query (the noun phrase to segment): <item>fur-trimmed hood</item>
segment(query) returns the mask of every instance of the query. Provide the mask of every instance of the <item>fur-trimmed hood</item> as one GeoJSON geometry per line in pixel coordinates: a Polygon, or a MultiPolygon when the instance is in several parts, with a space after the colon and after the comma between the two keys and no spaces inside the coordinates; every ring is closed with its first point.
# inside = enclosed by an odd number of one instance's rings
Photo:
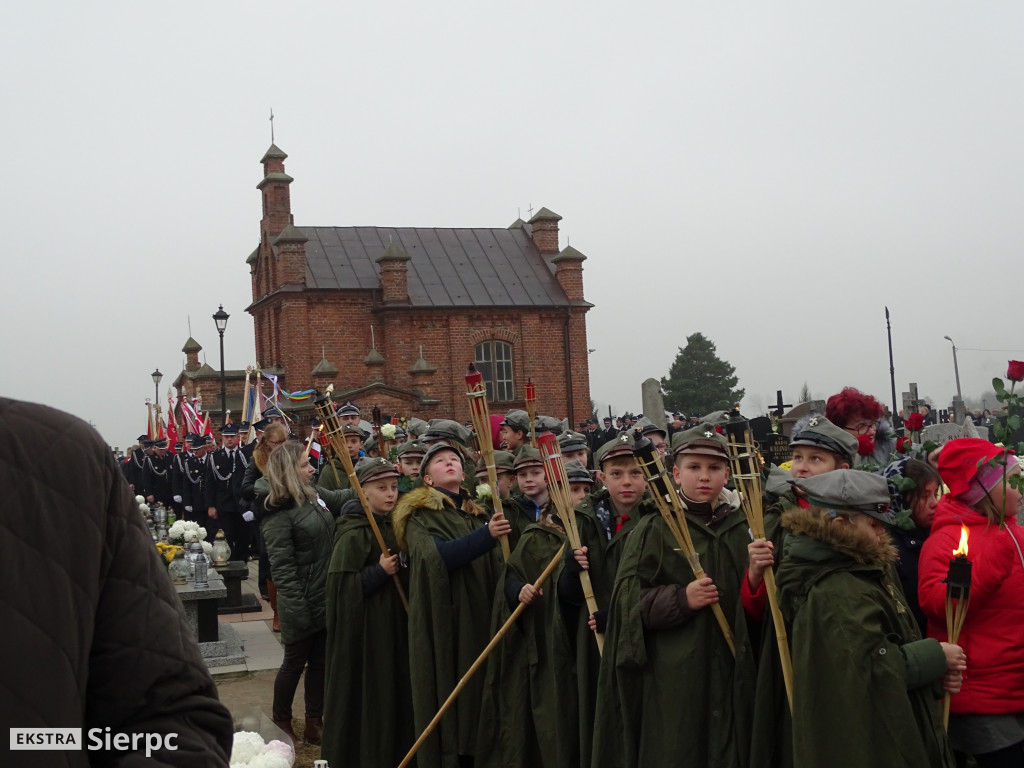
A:
{"type": "MultiPolygon", "coordinates": [[[[830,518],[813,509],[798,508],[783,513],[781,524],[793,534],[802,535],[859,564],[883,566],[895,563],[897,552],[887,535],[879,539],[851,525],[838,525],[830,518]]],[[[833,558],[820,547],[801,547],[799,541],[791,540],[794,555],[801,559],[822,561],[833,558]]],[[[787,543],[787,554],[790,547],[787,543]]]]}
{"type": "MultiPolygon", "coordinates": [[[[392,515],[393,524],[398,544],[403,551],[408,552],[408,546],[405,535],[408,523],[412,516],[418,512],[440,512],[447,509],[455,512],[455,506],[451,498],[433,487],[423,485],[408,492],[401,496],[392,515]]],[[[462,511],[473,516],[480,516],[485,515],[485,510],[468,497],[463,502],[462,511]]]]}

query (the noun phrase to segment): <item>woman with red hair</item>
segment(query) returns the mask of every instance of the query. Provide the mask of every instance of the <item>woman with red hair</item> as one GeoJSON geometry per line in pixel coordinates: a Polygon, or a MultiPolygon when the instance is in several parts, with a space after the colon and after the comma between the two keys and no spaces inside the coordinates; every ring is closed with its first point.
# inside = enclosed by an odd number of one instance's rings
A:
{"type": "Polygon", "coordinates": [[[884,417],[884,406],[875,397],[861,392],[853,387],[844,387],[841,391],[827,399],[825,417],[837,426],[853,435],[859,441],[859,465],[872,459],[882,466],[888,464],[890,455],[894,447],[891,425],[884,417]]]}

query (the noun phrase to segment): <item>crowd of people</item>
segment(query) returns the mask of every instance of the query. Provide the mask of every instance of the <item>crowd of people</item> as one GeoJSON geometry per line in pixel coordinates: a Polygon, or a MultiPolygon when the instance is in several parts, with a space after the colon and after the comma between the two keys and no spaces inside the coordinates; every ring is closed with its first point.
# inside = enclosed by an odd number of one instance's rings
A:
{"type": "Polygon", "coordinates": [[[258,440],[239,449],[230,428],[210,458],[185,452],[183,482],[162,484],[159,444],[140,462],[129,454],[125,472],[143,493],[220,523],[229,517],[238,526],[254,526],[273,586],[285,656],[274,687],[273,718],[294,739],[292,704],[299,678],[305,673],[305,740],[322,744],[322,755],[333,765],[397,766],[501,626],[522,605],[517,622],[469,680],[415,756],[418,766],[906,766],[1024,766],[1024,556],[1013,477],[1021,470],[1012,452],[981,438],[957,438],[931,454],[898,453],[881,402],[848,387],[790,430],[791,462],[763,469],[765,539],[754,539],[732,477],[723,411],[695,419],[674,413],[665,429],[642,417],[587,421],[577,433],[555,418],[512,411],[493,419],[493,460],[498,482],[489,484],[475,433],[455,420],[407,421],[386,436],[369,434],[358,407],[348,402],[336,410],[345,450],[354,467],[355,488],[339,456],[308,451],[277,414],[257,425],[258,440]],[[654,502],[634,450],[648,439],[657,449],[677,491],[699,564],[682,554],[671,523],[654,502]],[[969,531],[973,578],[967,621],[956,643],[947,636],[945,572],[964,528],[969,531]],[[555,432],[575,508],[570,522],[555,503],[535,437],[555,432]],[[237,482],[233,506],[213,490],[237,482]],[[191,495],[190,474],[201,475],[202,504],[191,495]],[[567,524],[579,532],[580,547],[568,546],[567,524]],[[943,724],[943,701],[948,695],[951,715],[943,724]],[[769,571],[778,592],[769,599],[769,571]],[[545,584],[536,580],[553,563],[545,584]]]}

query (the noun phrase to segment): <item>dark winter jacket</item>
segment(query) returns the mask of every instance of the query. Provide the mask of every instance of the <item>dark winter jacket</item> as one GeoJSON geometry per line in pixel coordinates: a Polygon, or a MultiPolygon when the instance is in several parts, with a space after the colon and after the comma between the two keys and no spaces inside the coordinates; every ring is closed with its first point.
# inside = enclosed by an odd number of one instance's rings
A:
{"type": "MultiPolygon", "coordinates": [[[[285,644],[295,643],[326,628],[326,614],[325,595],[328,566],[332,552],[335,519],[350,495],[337,491],[318,490],[320,500],[300,504],[288,503],[279,507],[268,507],[261,518],[260,526],[276,588],[282,638],[285,644]]],[[[256,484],[256,497],[268,494],[267,481],[262,477],[256,484]]]]}
{"type": "Polygon", "coordinates": [[[0,721],[10,728],[80,728],[86,745],[88,729],[110,729],[112,733],[177,733],[177,750],[156,750],[149,761],[131,752],[100,752],[85,750],[7,753],[3,765],[86,766],[100,762],[104,765],[226,766],[232,741],[232,720],[221,703],[185,618],[184,611],[138,511],[138,507],[107,445],[89,425],[60,411],[0,397],[0,484],[6,496],[0,512],[4,595],[0,603],[0,623],[3,627],[4,661],[0,668],[0,721]],[[59,478],[35,458],[44,451],[54,451],[62,457],[59,478]]]}

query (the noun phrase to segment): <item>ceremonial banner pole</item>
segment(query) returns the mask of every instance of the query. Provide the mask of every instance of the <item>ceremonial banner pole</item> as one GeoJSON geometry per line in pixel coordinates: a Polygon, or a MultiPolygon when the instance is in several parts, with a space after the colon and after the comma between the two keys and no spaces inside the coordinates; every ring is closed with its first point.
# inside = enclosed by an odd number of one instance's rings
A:
{"type": "MultiPolygon", "coordinates": [[[[763,495],[762,488],[761,465],[755,449],[748,422],[737,411],[724,426],[727,434],[732,476],[736,489],[740,492],[742,506],[751,532],[755,540],[766,540],[762,503],[763,495]]],[[[791,712],[793,705],[793,669],[785,624],[778,601],[773,567],[767,567],[764,572],[763,577],[773,620],[786,690],[791,712]]]]}
{"type": "MultiPolygon", "coordinates": [[[[527,607],[526,603],[520,602],[512,613],[488,644],[462,677],[434,717],[427,726],[397,768],[406,768],[410,763],[419,749],[434,730],[450,707],[474,674],[482,665],[489,655],[527,607]]],[[[532,586],[538,590],[557,566],[563,557],[564,544],[558,551],[532,586]]]]}
{"type": "MultiPolygon", "coordinates": [[[[954,557],[950,560],[946,579],[947,589],[945,609],[948,643],[957,644],[966,616],[969,604],[972,574],[972,562],[967,558],[969,533],[967,527],[962,525],[959,546],[953,553],[954,557]],[[956,604],[954,609],[954,599],[956,604]]],[[[944,694],[943,711],[943,726],[948,730],[948,725],[951,701],[951,696],[948,692],[944,694]]]]}
{"type": "MultiPolygon", "coordinates": [[[[556,436],[552,433],[546,433],[539,438],[539,449],[543,460],[550,498],[554,503],[565,529],[568,541],[572,550],[581,549],[582,543],[577,524],[568,477],[563,458],[560,451],[556,436]]],[[[598,610],[589,570],[582,570],[579,574],[580,580],[589,614],[595,614],[598,610]]],[[[595,637],[599,653],[603,655],[604,635],[595,631],[595,637]]]]}
{"type": "MultiPolygon", "coordinates": [[[[353,464],[343,440],[342,426],[338,420],[330,394],[334,389],[331,383],[325,393],[316,392],[315,407],[334,452],[341,460],[350,482],[351,487],[355,490],[378,543],[385,557],[390,557],[391,553],[382,535],[355,473],[353,464]]],[[[393,580],[403,605],[408,612],[409,607],[408,600],[397,573],[394,573],[393,580]]]]}
{"type": "Polygon", "coordinates": [[[533,448],[538,449],[536,430],[536,417],[537,413],[536,394],[536,387],[529,378],[525,386],[525,402],[526,408],[530,422],[530,440],[533,448]]]}
{"type": "MultiPolygon", "coordinates": [[[[701,564],[689,531],[682,502],[661,461],[660,453],[649,438],[643,438],[634,445],[634,455],[646,478],[653,498],[680,551],[689,563],[696,579],[704,578],[706,574],[701,564]]],[[[734,656],[736,655],[734,634],[723,612],[720,604],[716,602],[710,605],[727,644],[734,656]]]]}
{"type": "MultiPolygon", "coordinates": [[[[485,387],[481,373],[476,370],[474,365],[470,364],[465,378],[473,428],[478,438],[479,450],[487,471],[488,483],[492,492],[491,497],[495,513],[502,513],[502,505],[498,488],[491,425],[485,387]]],[[[510,558],[510,547],[507,534],[499,537],[504,561],[510,558]]]]}
{"type": "Polygon", "coordinates": [[[250,420],[250,407],[249,403],[250,397],[250,378],[252,370],[252,366],[247,366],[246,371],[245,384],[243,392],[242,423],[244,423],[250,420]]]}

